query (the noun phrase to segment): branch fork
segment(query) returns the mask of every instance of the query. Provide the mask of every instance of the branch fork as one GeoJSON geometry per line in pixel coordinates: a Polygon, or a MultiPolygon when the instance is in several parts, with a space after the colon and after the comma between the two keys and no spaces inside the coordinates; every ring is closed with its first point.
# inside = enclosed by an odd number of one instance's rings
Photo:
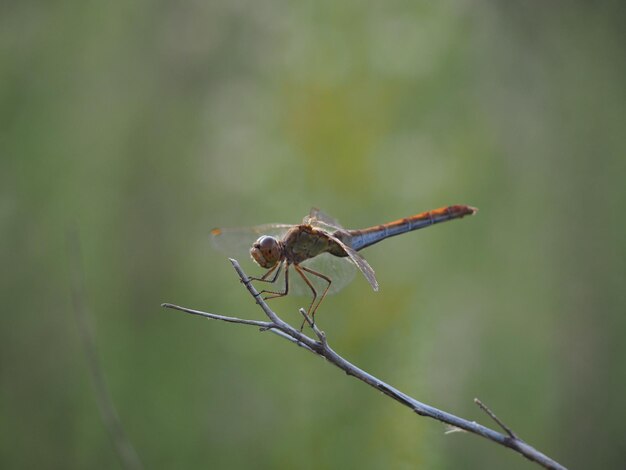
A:
{"type": "Polygon", "coordinates": [[[475,434],[514,451],[547,469],[566,470],[564,466],[539,451],[522,440],[484,404],[476,397],[474,401],[504,432],[504,434],[482,425],[459,417],[421,402],[407,395],[349,362],[337,353],[329,346],[325,333],[318,328],[303,308],[299,310],[305,321],[311,328],[316,338],[309,337],[283,320],[269,307],[235,259],[230,260],[241,281],[266,315],[269,321],[261,321],[214,314],[166,303],[161,306],[210,319],[258,327],[260,331],[269,331],[323,358],[346,373],[375,388],[413,411],[418,415],[434,419],[447,425],[453,430],[459,430],[475,434]]]}

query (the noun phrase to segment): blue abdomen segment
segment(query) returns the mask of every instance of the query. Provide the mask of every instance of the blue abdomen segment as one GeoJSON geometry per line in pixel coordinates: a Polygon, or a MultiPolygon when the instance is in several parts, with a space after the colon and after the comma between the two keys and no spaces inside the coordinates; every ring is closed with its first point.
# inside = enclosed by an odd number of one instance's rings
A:
{"type": "Polygon", "coordinates": [[[351,230],[348,232],[351,236],[350,243],[351,247],[357,251],[372,245],[387,238],[422,228],[442,222],[475,214],[477,210],[471,206],[459,205],[440,208],[432,211],[424,212],[413,216],[361,230],[351,230]]]}

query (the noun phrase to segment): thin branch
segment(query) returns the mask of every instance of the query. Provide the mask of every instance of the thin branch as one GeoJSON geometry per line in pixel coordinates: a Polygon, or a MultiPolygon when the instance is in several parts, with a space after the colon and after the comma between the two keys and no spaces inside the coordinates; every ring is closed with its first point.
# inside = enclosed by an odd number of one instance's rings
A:
{"type": "Polygon", "coordinates": [[[230,259],[231,263],[238,274],[242,282],[266,315],[270,322],[260,322],[216,315],[167,304],[161,305],[168,308],[173,308],[197,315],[230,322],[261,326],[262,331],[270,330],[281,337],[290,341],[325,359],[348,374],[364,382],[373,387],[412,410],[419,415],[439,421],[453,427],[481,436],[503,446],[511,449],[547,469],[566,470],[564,466],[534,448],[520,439],[507,427],[485,406],[478,399],[477,404],[506,431],[506,435],[472,421],[469,421],[421,402],[405,394],[354,365],[335,352],[328,344],[325,334],[317,328],[304,311],[305,322],[311,326],[318,340],[313,339],[290,325],[272,311],[242,269],[236,260],[230,259]]]}
{"type": "Polygon", "coordinates": [[[278,329],[273,328],[270,331],[275,334],[281,337],[310,352],[314,354],[318,353],[312,349],[308,346],[300,341],[292,337],[288,334],[278,329]]]}
{"type": "Polygon", "coordinates": [[[505,424],[492,412],[490,408],[485,405],[482,401],[475,397],[474,401],[481,409],[501,427],[512,439],[519,439],[517,435],[505,424]]]}
{"type": "Polygon", "coordinates": [[[177,310],[194,315],[201,316],[208,319],[219,320],[231,323],[236,323],[246,325],[250,325],[259,327],[260,331],[270,331],[275,334],[298,345],[311,352],[316,353],[311,348],[289,334],[277,328],[275,324],[271,322],[267,322],[245,319],[209,313],[188,308],[168,303],[162,303],[161,307],[177,310]]]}
{"type": "Polygon", "coordinates": [[[255,321],[257,320],[240,319],[235,317],[231,317],[204,312],[166,303],[164,303],[160,306],[167,308],[179,310],[188,313],[195,315],[201,316],[209,319],[220,320],[228,322],[237,323],[256,326],[264,329],[268,329],[273,328],[273,323],[269,322],[255,321]]]}
{"type": "Polygon", "coordinates": [[[322,344],[323,345],[327,345],[327,341],[326,338],[325,333],[318,329],[317,325],[314,323],[312,319],[308,314],[303,308],[300,308],[299,311],[303,316],[305,320],[309,325],[319,340],[322,344]]]}

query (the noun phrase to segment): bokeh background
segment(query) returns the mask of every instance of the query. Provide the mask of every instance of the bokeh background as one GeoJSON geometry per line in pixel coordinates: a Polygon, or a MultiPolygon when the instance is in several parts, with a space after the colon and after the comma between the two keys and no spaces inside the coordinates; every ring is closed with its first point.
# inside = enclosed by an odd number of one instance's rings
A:
{"type": "MultiPolygon", "coordinates": [[[[625,461],[626,331],[626,60],[626,10],[621,2],[390,1],[378,4],[349,1],[308,1],[68,2],[4,2],[0,7],[0,296],[0,467],[5,468],[120,468],[120,462],[100,417],[89,364],[71,298],[72,278],[83,279],[87,320],[111,397],[126,433],[146,468],[362,468],[369,469],[536,468],[522,457],[472,435],[445,432],[443,425],[420,417],[280,338],[243,327],[209,321],[160,308],[162,301],[241,317],[262,318],[222,253],[212,250],[208,232],[214,227],[298,221],[316,204],[350,227],[360,228],[449,204],[471,204],[480,208],[478,215],[387,241],[364,252],[382,284],[375,294],[361,277],[325,303],[317,319],[337,351],[358,365],[426,403],[492,426],[471,401],[477,395],[530,444],[572,468],[622,468],[625,461]],[[82,251],[82,273],[75,261],[78,244],[82,251]],[[67,233],[77,233],[79,243],[66,243],[67,233]]],[[[283,317],[299,325],[300,297],[272,304],[283,317]]]]}

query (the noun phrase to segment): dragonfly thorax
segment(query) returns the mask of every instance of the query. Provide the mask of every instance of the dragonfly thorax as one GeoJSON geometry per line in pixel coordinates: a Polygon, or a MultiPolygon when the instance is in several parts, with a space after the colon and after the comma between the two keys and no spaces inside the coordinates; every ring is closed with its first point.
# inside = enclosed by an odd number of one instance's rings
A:
{"type": "Polygon", "coordinates": [[[260,266],[268,269],[274,266],[283,259],[284,254],[284,250],[282,242],[271,236],[261,236],[253,245],[250,251],[250,253],[254,261],[260,266]]]}

